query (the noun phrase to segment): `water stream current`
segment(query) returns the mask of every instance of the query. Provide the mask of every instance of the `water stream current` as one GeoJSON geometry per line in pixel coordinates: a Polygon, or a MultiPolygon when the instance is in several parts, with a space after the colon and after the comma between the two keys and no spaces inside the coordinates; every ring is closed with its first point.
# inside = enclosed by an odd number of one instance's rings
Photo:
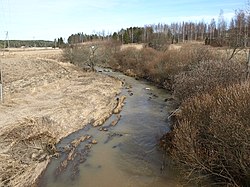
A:
{"type": "Polygon", "coordinates": [[[176,174],[172,168],[167,164],[166,160],[157,145],[160,138],[165,132],[169,131],[168,109],[171,107],[166,99],[171,97],[165,90],[160,89],[145,81],[135,79],[116,72],[107,71],[103,73],[123,80],[126,84],[122,90],[121,94],[126,96],[125,104],[120,114],[120,119],[115,126],[110,125],[117,116],[113,115],[103,124],[102,128],[89,125],[65,138],[57,145],[58,150],[63,150],[60,157],[52,160],[40,180],[39,186],[46,187],[142,187],[140,186],[150,187],[177,186],[176,174]],[[74,150],[74,156],[63,165],[63,160],[68,157],[68,152],[64,150],[70,142],[82,136],[89,136],[90,138],[80,143],[74,150]]]}

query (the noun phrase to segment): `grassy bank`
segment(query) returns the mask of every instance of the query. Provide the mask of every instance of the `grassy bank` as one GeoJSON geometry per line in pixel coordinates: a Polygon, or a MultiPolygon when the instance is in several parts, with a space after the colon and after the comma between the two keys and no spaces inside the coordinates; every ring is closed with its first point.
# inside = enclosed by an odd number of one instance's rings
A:
{"type": "MultiPolygon", "coordinates": [[[[118,45],[106,44],[99,47],[95,54],[89,53],[89,49],[87,50],[82,48],[82,52],[78,53],[85,56],[86,61],[90,61],[96,64],[105,64],[130,76],[145,78],[171,91],[179,104],[179,107],[173,115],[173,130],[161,138],[161,147],[172,157],[176,164],[182,170],[187,181],[202,185],[205,178],[211,180],[217,185],[238,186],[250,186],[250,120],[249,116],[250,112],[250,83],[246,78],[246,66],[244,60],[240,60],[233,58],[228,61],[220,50],[199,44],[193,45],[185,44],[175,49],[170,48],[165,51],[157,51],[151,48],[144,48],[140,50],[133,48],[125,48],[118,50],[118,45]]],[[[72,63],[82,63],[81,60],[72,63]]]]}

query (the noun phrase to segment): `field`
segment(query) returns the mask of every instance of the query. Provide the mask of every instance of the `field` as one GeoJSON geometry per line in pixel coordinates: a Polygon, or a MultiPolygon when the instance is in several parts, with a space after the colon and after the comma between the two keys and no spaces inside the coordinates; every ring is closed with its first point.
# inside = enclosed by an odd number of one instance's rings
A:
{"type": "Polygon", "coordinates": [[[3,73],[4,100],[0,106],[0,186],[31,186],[46,167],[51,157],[55,155],[55,149],[54,145],[62,138],[90,123],[96,125],[100,125],[112,112],[116,104],[115,96],[120,92],[121,83],[117,80],[97,73],[89,72],[85,72],[71,64],[60,62],[61,50],[37,50],[33,51],[5,52],[4,56],[1,56],[0,67],[3,73]]]}

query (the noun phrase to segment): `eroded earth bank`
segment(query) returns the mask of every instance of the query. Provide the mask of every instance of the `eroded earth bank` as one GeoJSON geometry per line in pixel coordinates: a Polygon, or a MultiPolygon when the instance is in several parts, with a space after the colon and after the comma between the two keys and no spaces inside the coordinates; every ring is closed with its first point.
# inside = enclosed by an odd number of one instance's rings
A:
{"type": "Polygon", "coordinates": [[[96,73],[85,72],[71,64],[58,62],[61,51],[52,51],[18,52],[1,56],[0,67],[3,71],[4,101],[0,106],[0,186],[31,186],[46,167],[51,157],[57,155],[54,146],[59,140],[73,132],[82,128],[89,123],[96,125],[103,123],[105,119],[109,117],[117,104],[115,97],[119,94],[121,86],[121,82],[111,77],[96,73]]]}

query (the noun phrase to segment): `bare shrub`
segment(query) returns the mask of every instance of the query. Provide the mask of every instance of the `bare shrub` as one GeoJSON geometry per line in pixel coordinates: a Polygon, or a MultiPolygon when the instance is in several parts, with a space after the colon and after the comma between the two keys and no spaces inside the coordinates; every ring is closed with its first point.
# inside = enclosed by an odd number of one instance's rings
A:
{"type": "Polygon", "coordinates": [[[164,36],[160,36],[162,37],[156,37],[149,42],[148,45],[150,47],[158,51],[164,51],[169,47],[170,43],[164,36]]]}
{"type": "Polygon", "coordinates": [[[69,61],[71,63],[81,67],[89,65],[88,64],[88,62],[91,55],[90,47],[88,46],[74,46],[66,48],[63,51],[63,60],[65,61],[69,61]]]}
{"type": "Polygon", "coordinates": [[[68,48],[64,48],[63,51],[61,59],[62,61],[67,62],[73,63],[73,49],[70,47],[66,47],[68,48]]]}
{"type": "Polygon", "coordinates": [[[201,46],[197,47],[191,46],[185,46],[180,49],[174,50],[169,50],[164,52],[158,52],[153,61],[152,61],[150,65],[149,63],[152,80],[163,85],[166,89],[171,90],[173,90],[172,86],[175,80],[175,76],[180,73],[188,70],[199,63],[204,61],[208,61],[216,58],[213,53],[209,50],[209,48],[201,46]]]}
{"type": "Polygon", "coordinates": [[[164,82],[164,80],[169,76],[166,72],[166,64],[164,60],[164,56],[162,52],[159,52],[151,48],[143,48],[142,50],[138,50],[134,48],[130,47],[132,48],[127,48],[117,53],[115,57],[116,63],[115,65],[116,69],[117,69],[126,73],[128,70],[133,73],[140,77],[142,77],[155,82],[158,83],[164,82]]]}
{"type": "Polygon", "coordinates": [[[108,41],[105,41],[101,43],[99,43],[98,48],[95,55],[96,59],[96,63],[98,66],[105,67],[115,66],[115,61],[114,57],[120,50],[121,46],[120,42],[112,40],[108,41]]]}
{"type": "Polygon", "coordinates": [[[99,46],[97,45],[76,45],[64,49],[63,54],[63,60],[68,62],[73,63],[73,64],[83,68],[89,68],[93,71],[95,70],[94,68],[98,61],[99,60],[98,55],[101,56],[99,53],[97,56],[97,52],[99,48],[99,46]]]}
{"type": "Polygon", "coordinates": [[[193,180],[201,182],[202,179],[207,178],[213,179],[219,184],[230,184],[234,186],[250,186],[250,101],[250,85],[249,81],[244,83],[234,85],[227,88],[218,88],[211,94],[202,94],[199,96],[194,97],[183,102],[179,112],[176,114],[177,121],[171,134],[171,136],[167,136],[166,141],[169,141],[169,137],[170,137],[171,146],[169,151],[171,155],[178,164],[184,168],[186,178],[189,180],[193,180]]]}
{"type": "Polygon", "coordinates": [[[115,69],[117,69],[124,72],[129,69],[136,69],[135,67],[137,64],[139,56],[139,51],[131,47],[132,48],[127,48],[123,50],[118,52],[115,56],[115,69]]]}
{"type": "Polygon", "coordinates": [[[190,66],[191,65],[195,65],[201,62],[206,61],[215,60],[219,60],[220,58],[216,55],[215,54],[214,50],[212,50],[208,47],[203,45],[186,45],[180,49],[180,52],[177,58],[184,63],[190,66]]]}
{"type": "MultiPolygon", "coordinates": [[[[137,76],[145,78],[159,84],[163,85],[164,82],[169,82],[170,78],[175,72],[180,70],[180,69],[177,62],[172,58],[170,59],[171,54],[157,51],[151,48],[144,48],[141,50],[137,50],[134,48],[127,48],[115,54],[115,63],[111,66],[118,70],[125,72],[134,72],[129,74],[136,74],[137,76]]],[[[176,54],[177,56],[177,52],[176,50],[176,54]]]]}
{"type": "Polygon", "coordinates": [[[230,62],[210,61],[202,62],[194,66],[188,71],[184,71],[179,74],[175,76],[174,91],[175,96],[181,100],[183,100],[189,97],[199,94],[199,93],[210,92],[217,86],[227,86],[233,83],[236,83],[241,81],[243,77],[244,65],[237,62],[229,61],[230,62]]]}
{"type": "Polygon", "coordinates": [[[170,51],[172,52],[168,52],[162,53],[164,52],[158,52],[154,57],[154,59],[148,63],[147,64],[146,69],[149,74],[149,79],[161,85],[167,89],[170,90],[172,89],[172,85],[174,76],[177,72],[182,71],[182,62],[178,61],[175,60],[173,56],[177,55],[178,51],[170,51]]]}
{"type": "Polygon", "coordinates": [[[132,47],[128,47],[128,48],[122,50],[115,54],[114,59],[115,57],[115,63],[112,64],[112,67],[116,69],[121,71],[126,72],[129,70],[132,71],[138,76],[146,78],[149,78],[150,76],[149,64],[152,63],[153,59],[157,56],[158,52],[153,49],[149,48],[144,48],[141,50],[136,49],[132,47]]]}
{"type": "Polygon", "coordinates": [[[110,66],[118,70],[125,72],[129,71],[138,76],[145,78],[163,86],[167,89],[172,90],[172,85],[174,82],[174,77],[181,72],[189,69],[193,66],[200,63],[200,62],[215,59],[214,54],[206,47],[201,46],[197,47],[191,46],[186,46],[178,50],[168,50],[164,52],[155,50],[151,48],[144,48],[141,50],[137,50],[134,48],[127,48],[123,50],[116,53],[112,62],[110,66]]]}
{"type": "Polygon", "coordinates": [[[144,49],[140,50],[140,59],[139,63],[140,63],[138,67],[136,68],[138,69],[137,72],[138,72],[140,77],[143,77],[147,79],[151,79],[152,75],[153,65],[155,60],[161,53],[151,48],[142,48],[144,49]]]}

